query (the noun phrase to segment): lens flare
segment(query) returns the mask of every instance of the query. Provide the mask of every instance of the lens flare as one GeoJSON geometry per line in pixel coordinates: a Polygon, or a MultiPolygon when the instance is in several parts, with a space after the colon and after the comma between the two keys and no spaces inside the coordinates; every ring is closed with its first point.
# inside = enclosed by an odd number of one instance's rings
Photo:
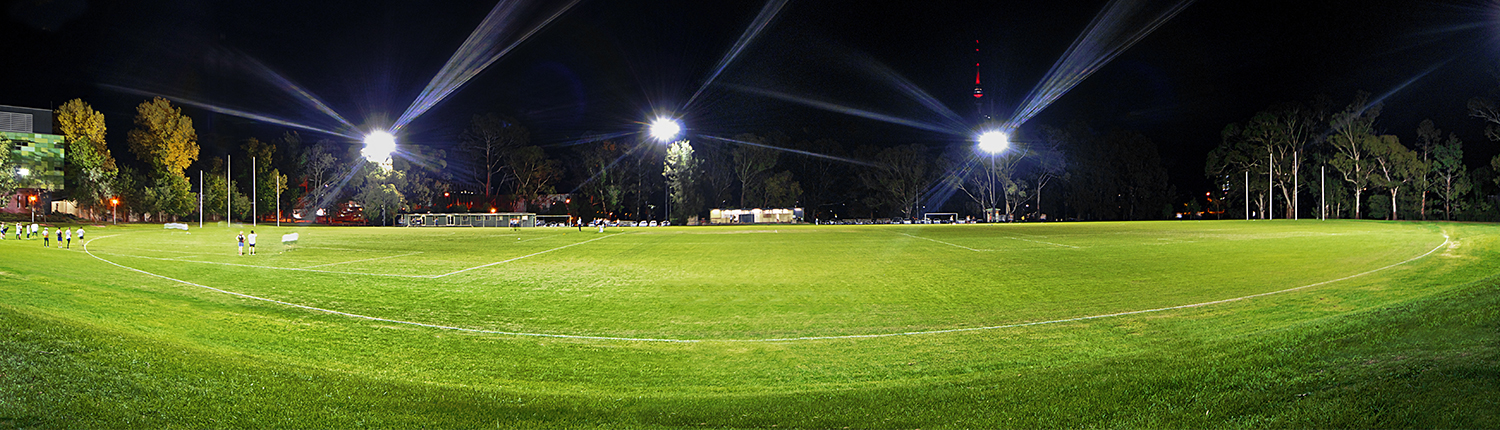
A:
{"type": "Polygon", "coordinates": [[[822,154],[801,150],[779,147],[746,141],[709,135],[705,135],[704,138],[745,145],[770,149],[820,158],[838,161],[846,163],[870,167],[885,167],[883,165],[852,159],[822,154]]]}
{"type": "Polygon", "coordinates": [[[251,72],[261,77],[282,90],[337,121],[344,126],[351,129],[355,126],[335,111],[319,98],[299,85],[293,82],[252,57],[245,54],[239,54],[239,57],[247,63],[251,72]]]}
{"type": "Polygon", "coordinates": [[[1003,152],[1010,147],[1009,134],[999,131],[988,131],[979,135],[977,139],[979,149],[985,152],[992,154],[1003,152]]]}
{"type": "Polygon", "coordinates": [[[662,142],[667,142],[673,140],[680,133],[682,128],[679,122],[673,119],[666,117],[657,117],[650,125],[649,132],[652,137],[662,142]]]}
{"type": "Polygon", "coordinates": [[[825,110],[896,124],[937,132],[957,135],[964,133],[954,128],[897,117],[839,105],[834,103],[806,98],[769,90],[739,85],[728,84],[724,86],[739,91],[755,94],[825,110]]]}
{"type": "Polygon", "coordinates": [[[390,159],[391,155],[396,149],[396,142],[394,137],[391,133],[384,131],[375,131],[366,136],[363,141],[365,145],[360,154],[367,160],[371,162],[383,162],[390,159]]]}
{"type": "Polygon", "coordinates": [[[1044,76],[1043,80],[1028,93],[1021,106],[1003,128],[1007,130],[1014,130],[1061,97],[1086,78],[1175,16],[1191,4],[1193,0],[1179,0],[1161,3],[1112,0],[1100,12],[1044,76]],[[1168,7],[1144,11],[1139,9],[1154,8],[1159,4],[1164,4],[1168,7]]]}
{"type": "Polygon", "coordinates": [[[100,84],[104,88],[125,93],[151,97],[163,97],[180,104],[199,108],[222,114],[273,124],[279,125],[354,139],[359,139],[360,137],[351,133],[335,131],[293,122],[286,120],[200,102],[189,99],[107,84],[100,84]]]}
{"type": "Polygon", "coordinates": [[[789,0],[771,0],[766,3],[753,21],[745,30],[740,37],[715,66],[709,77],[704,82],[694,93],[683,106],[684,110],[694,102],[738,56],[769,24],[789,0]]]}
{"type": "Polygon", "coordinates": [[[524,14],[526,2],[519,0],[501,0],[455,52],[395,123],[392,130],[397,131],[433,107],[513,49],[577,4],[581,0],[571,0],[536,25],[523,32],[508,45],[498,49],[499,44],[518,29],[516,23],[524,14]]]}

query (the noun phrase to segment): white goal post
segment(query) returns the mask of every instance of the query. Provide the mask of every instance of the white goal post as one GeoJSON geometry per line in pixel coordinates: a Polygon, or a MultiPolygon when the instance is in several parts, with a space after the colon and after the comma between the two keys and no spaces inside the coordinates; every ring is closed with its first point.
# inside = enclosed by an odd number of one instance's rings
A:
{"type": "Polygon", "coordinates": [[[958,221],[958,213],[924,213],[924,219],[931,220],[937,219],[935,220],[958,221]]]}

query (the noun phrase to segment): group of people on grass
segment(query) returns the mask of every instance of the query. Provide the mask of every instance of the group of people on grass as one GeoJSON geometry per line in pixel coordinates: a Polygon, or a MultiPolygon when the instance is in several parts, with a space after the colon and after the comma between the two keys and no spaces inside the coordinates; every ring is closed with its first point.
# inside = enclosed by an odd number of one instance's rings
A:
{"type": "Polygon", "coordinates": [[[246,253],[247,239],[248,241],[248,249],[249,255],[256,255],[256,245],[257,235],[253,229],[248,236],[244,234],[244,231],[240,231],[237,237],[239,255],[244,256],[246,253]]]}
{"type": "MultiPolygon", "coordinates": [[[[23,231],[26,239],[29,240],[38,234],[39,225],[34,223],[28,224],[15,223],[7,224],[0,221],[0,240],[4,240],[11,228],[15,228],[15,232],[16,240],[22,240],[23,231]]],[[[71,241],[75,234],[74,230],[61,227],[57,227],[56,232],[56,245],[65,245],[65,249],[71,249],[71,241]]],[[[49,227],[45,226],[40,226],[40,235],[43,240],[44,247],[53,247],[51,240],[52,234],[49,227]]],[[[76,236],[81,241],[83,240],[85,231],[82,227],[76,228],[76,236]]]]}

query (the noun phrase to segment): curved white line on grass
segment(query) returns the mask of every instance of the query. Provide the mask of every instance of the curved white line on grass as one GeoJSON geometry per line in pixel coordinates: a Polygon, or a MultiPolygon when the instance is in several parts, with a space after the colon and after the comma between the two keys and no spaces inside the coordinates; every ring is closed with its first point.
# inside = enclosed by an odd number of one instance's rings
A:
{"type": "Polygon", "coordinates": [[[1061,244],[1043,241],[1013,237],[1007,237],[1005,238],[1043,244],[1061,247],[1064,247],[1076,249],[1081,249],[1081,247],[1077,246],[1061,244]]]}
{"type": "MultiPolygon", "coordinates": [[[[720,342],[731,343],[776,342],[877,338],[940,334],[1013,328],[1080,321],[1199,307],[1238,301],[1310,288],[1360,277],[1409,263],[1425,257],[1447,246],[1451,240],[1448,234],[1443,232],[1444,242],[1425,253],[1397,263],[1336,279],[1281,290],[1207,302],[1159,308],[1053,320],[993,326],[938,330],[856,335],[820,336],[756,339],[668,339],[570,335],[498,331],[449,326],[383,318],[350,313],[297,304],[230,291],[172,278],[123,265],[98,257],[88,250],[88,244],[95,240],[116,236],[112,235],[93,238],[83,244],[84,251],[94,258],[117,267],[154,277],[244,298],[279,304],[291,307],[368,320],[464,332],[518,336],[592,340],[687,343],[720,342]]],[[[576,245],[604,238],[600,237],[593,240],[572,244],[576,245]]],[[[502,263],[498,262],[476,268],[502,263]]]]}
{"type": "Polygon", "coordinates": [[[131,271],[183,284],[243,298],[278,304],[290,307],[367,320],[432,328],[477,333],[537,337],[600,340],[638,341],[651,342],[699,342],[695,340],[689,340],[588,336],[512,332],[466,328],[397,320],[363,315],[315,307],[255,296],[221,289],[161,275],[126,266],[98,257],[88,250],[88,243],[100,239],[115,236],[108,236],[96,237],[83,244],[84,251],[94,258],[109,264],[131,271]]]}
{"type": "MultiPolygon", "coordinates": [[[[630,233],[617,233],[542,251],[506,260],[481,265],[439,275],[412,275],[316,270],[308,268],[301,268],[270,266],[215,262],[194,260],[179,260],[184,257],[167,258],[151,257],[102,252],[99,254],[125,256],[123,257],[181,262],[267,269],[301,271],[330,274],[378,276],[428,279],[434,279],[485,267],[506,263],[598,240],[612,236],[630,233]]],[[[92,238],[89,241],[110,237],[118,236],[119,234],[92,238]]],[[[99,257],[95,256],[96,259],[107,261],[99,257]]],[[[390,257],[379,257],[373,259],[384,258],[392,258],[390,257]]],[[[307,267],[317,267],[321,265],[307,267]]],[[[90,252],[91,256],[95,255],[90,252]]]]}
{"type": "Polygon", "coordinates": [[[977,249],[955,244],[947,242],[929,238],[918,236],[913,235],[905,233],[896,233],[898,234],[914,238],[926,240],[946,245],[964,249],[976,252],[990,252],[995,250],[989,249],[977,249]]]}
{"type": "Polygon", "coordinates": [[[440,278],[472,270],[491,266],[510,262],[570,247],[584,244],[613,236],[622,235],[631,233],[617,233],[567,245],[562,246],[526,255],[505,260],[472,267],[451,272],[440,275],[430,276],[432,278],[440,278]]]}
{"type": "Polygon", "coordinates": [[[303,269],[307,269],[311,268],[345,264],[382,259],[395,258],[419,254],[424,253],[419,251],[420,252],[415,252],[391,256],[377,257],[358,260],[322,264],[303,267],[303,269]]]}
{"type": "MultiPolygon", "coordinates": [[[[411,275],[333,271],[298,268],[227,263],[195,260],[183,260],[184,257],[165,258],[140,256],[114,253],[101,252],[98,254],[109,255],[115,255],[130,258],[150,259],[154,260],[218,265],[266,269],[279,270],[287,270],[311,272],[330,274],[355,275],[395,277],[414,278],[431,278],[434,276],[428,275],[411,275]]],[[[116,236],[115,234],[108,236],[98,237],[88,240],[91,241],[116,236]]]]}

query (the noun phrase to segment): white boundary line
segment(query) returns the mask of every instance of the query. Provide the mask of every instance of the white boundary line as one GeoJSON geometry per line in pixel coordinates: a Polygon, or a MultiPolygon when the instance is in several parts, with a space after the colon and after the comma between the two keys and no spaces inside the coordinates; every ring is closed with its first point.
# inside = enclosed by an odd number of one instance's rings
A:
{"type": "Polygon", "coordinates": [[[404,254],[389,256],[368,258],[359,260],[348,261],[307,266],[303,267],[303,269],[307,269],[317,267],[323,267],[327,266],[345,264],[382,259],[395,258],[419,254],[424,253],[419,251],[404,254]]]}
{"type": "MultiPolygon", "coordinates": [[[[309,266],[304,268],[268,266],[193,260],[182,260],[177,257],[172,258],[152,257],[102,252],[98,253],[105,255],[115,255],[130,258],[135,258],[193,263],[280,270],[303,271],[330,274],[376,276],[430,279],[440,278],[472,270],[506,263],[598,240],[612,236],[631,233],[618,233],[570,244],[510,259],[472,267],[438,275],[415,275],[351,272],[320,270],[311,269],[311,267],[318,267],[326,265],[309,266]]],[[[416,254],[416,253],[394,256],[380,257],[363,260],[356,260],[351,262],[363,261],[384,258],[389,258],[416,254]]],[[[90,238],[89,242],[96,240],[120,235],[119,234],[90,238]]],[[[87,251],[87,244],[84,244],[85,252],[94,253],[87,251]]],[[[95,256],[96,259],[107,261],[95,256]]],[[[330,265],[344,263],[330,263],[330,265]]]]}
{"type": "MultiPolygon", "coordinates": [[[[255,268],[278,270],[286,270],[333,274],[376,276],[413,278],[433,278],[429,275],[411,275],[393,274],[349,272],[318,270],[301,268],[269,266],[229,263],[195,260],[181,260],[182,257],[168,258],[139,256],[104,252],[98,254],[109,255],[115,255],[130,258],[135,258],[165,261],[181,262],[255,268]]],[[[99,239],[116,236],[118,235],[105,236],[89,239],[89,242],[99,239]]],[[[85,251],[88,252],[87,247],[85,244],[85,251]]]]}
{"type": "MultiPolygon", "coordinates": [[[[464,332],[518,336],[593,340],[648,342],[694,343],[718,342],[733,343],[784,342],[799,341],[878,338],[904,336],[929,335],[1023,327],[1081,321],[1199,307],[1238,301],[1310,288],[1360,277],[1406,264],[1428,256],[1450,244],[1451,238],[1443,231],[1444,242],[1423,254],[1393,264],[1340,278],[1281,290],[1213,301],[1144,310],[1130,311],[1062,319],[993,326],[938,330],[856,335],[818,336],[754,339],[671,339],[570,335],[497,331],[448,326],[368,316],[297,304],[230,291],[168,277],[126,266],[98,257],[88,250],[88,242],[117,235],[96,237],[83,244],[84,251],[94,258],[109,264],[131,271],[183,284],[244,298],[279,304],[290,307],[368,320],[464,332]]],[[[605,236],[567,246],[582,244],[610,236],[605,236]]],[[[502,263],[498,262],[476,268],[502,263]]],[[[523,256],[509,261],[527,257],[523,256]]]]}
{"type": "Polygon", "coordinates": [[[909,234],[905,233],[896,233],[898,234],[914,238],[926,240],[946,245],[964,249],[976,252],[991,252],[995,250],[989,249],[977,249],[955,244],[948,242],[938,240],[909,234]]]}
{"type": "Polygon", "coordinates": [[[622,235],[631,233],[618,233],[599,237],[584,241],[570,244],[530,254],[505,260],[472,267],[451,272],[440,275],[430,276],[432,278],[440,278],[472,270],[510,262],[534,256],[559,250],[570,247],[584,244],[595,241],[614,236],[622,235]]]}
{"type": "Polygon", "coordinates": [[[1037,243],[1055,246],[1062,247],[1077,249],[1081,249],[1081,247],[1077,246],[1061,244],[1030,239],[1026,239],[1015,237],[1005,237],[1007,238],[1017,240],[1037,243]]]}

